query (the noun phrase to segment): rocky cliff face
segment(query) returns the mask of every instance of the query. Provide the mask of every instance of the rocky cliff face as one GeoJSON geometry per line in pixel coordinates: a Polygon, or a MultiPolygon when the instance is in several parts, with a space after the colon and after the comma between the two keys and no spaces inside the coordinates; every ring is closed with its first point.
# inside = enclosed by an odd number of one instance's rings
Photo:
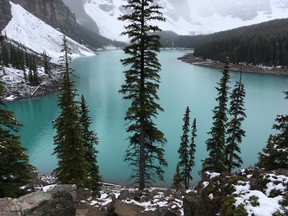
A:
{"type": "Polygon", "coordinates": [[[93,19],[89,16],[86,13],[84,9],[84,5],[83,1],[85,0],[62,0],[75,15],[77,21],[80,25],[84,26],[89,29],[90,29],[90,31],[96,34],[99,34],[99,30],[97,25],[93,19]]]}
{"type": "Polygon", "coordinates": [[[64,3],[60,0],[24,0],[26,1],[20,0],[11,0],[13,3],[21,5],[25,9],[35,16],[39,18],[43,21],[56,29],[60,30],[64,34],[75,40],[75,41],[88,47],[93,50],[100,47],[112,45],[120,46],[123,44],[115,42],[96,34],[97,32],[97,27],[95,23],[95,29],[90,29],[90,27],[85,27],[77,23],[76,17],[64,3]]]}
{"type": "Polygon", "coordinates": [[[72,32],[73,29],[76,28],[76,19],[74,15],[69,9],[69,8],[64,5],[62,1],[52,0],[44,0],[46,1],[40,0],[12,0],[13,3],[19,4],[28,11],[48,24],[55,28],[61,29],[62,32],[67,34],[68,33],[72,32]]]}
{"type": "Polygon", "coordinates": [[[0,3],[0,33],[9,22],[12,17],[11,14],[11,5],[9,4],[9,0],[1,0],[0,3]]]}

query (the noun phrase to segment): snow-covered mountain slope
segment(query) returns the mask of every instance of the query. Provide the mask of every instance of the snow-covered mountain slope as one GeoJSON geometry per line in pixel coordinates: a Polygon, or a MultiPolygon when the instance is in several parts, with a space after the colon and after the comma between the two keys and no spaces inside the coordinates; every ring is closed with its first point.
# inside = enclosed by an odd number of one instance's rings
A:
{"type": "MultiPolygon", "coordinates": [[[[61,48],[63,33],[55,29],[48,25],[44,22],[28,12],[19,5],[14,3],[10,2],[11,6],[12,18],[11,20],[1,33],[6,34],[8,38],[10,38],[20,43],[38,53],[42,54],[44,51],[55,60],[61,55],[61,48]]],[[[71,48],[74,55],[90,55],[94,53],[91,50],[71,39],[67,37],[68,42],[71,48]]]]}
{"type": "MultiPolygon", "coordinates": [[[[163,7],[163,13],[166,19],[166,23],[160,23],[159,25],[162,30],[173,31],[181,35],[206,34],[235,28],[247,25],[250,25],[275,19],[288,17],[288,0],[154,0],[163,7]]],[[[117,18],[125,12],[123,9],[122,5],[126,4],[126,0],[83,0],[85,11],[95,22],[98,26],[100,35],[113,39],[119,39],[121,32],[123,32],[125,23],[118,21],[117,18]]]]}

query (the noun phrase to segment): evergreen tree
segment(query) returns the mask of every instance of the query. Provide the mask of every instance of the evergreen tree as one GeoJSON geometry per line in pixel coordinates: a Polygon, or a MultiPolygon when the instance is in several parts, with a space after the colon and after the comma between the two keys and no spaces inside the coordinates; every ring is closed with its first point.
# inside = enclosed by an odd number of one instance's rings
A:
{"type": "Polygon", "coordinates": [[[4,66],[9,66],[9,52],[7,46],[7,45],[2,39],[1,43],[2,53],[2,58],[4,66]]]}
{"type": "Polygon", "coordinates": [[[32,71],[29,67],[28,78],[28,82],[29,80],[30,85],[33,85],[33,76],[32,71]]]}
{"type": "Polygon", "coordinates": [[[180,146],[178,150],[179,156],[179,161],[178,165],[179,165],[180,172],[185,188],[188,188],[189,184],[189,180],[191,176],[189,166],[189,136],[188,134],[190,130],[190,111],[189,107],[187,107],[183,118],[183,125],[182,129],[183,133],[181,137],[181,141],[180,146]]]}
{"type": "Polygon", "coordinates": [[[156,54],[160,51],[160,39],[159,35],[151,34],[160,30],[157,26],[150,24],[155,21],[165,21],[160,10],[161,8],[151,0],[128,0],[128,5],[124,5],[124,10],[132,12],[119,18],[121,21],[127,21],[129,24],[125,26],[126,30],[122,35],[127,35],[130,39],[130,43],[124,48],[124,52],[129,56],[125,59],[121,60],[124,66],[131,66],[124,72],[126,77],[125,84],[121,86],[120,93],[124,94],[123,99],[131,101],[131,105],[126,113],[125,119],[128,123],[128,127],[126,131],[130,134],[130,144],[126,152],[125,160],[133,167],[133,172],[130,178],[139,184],[139,189],[142,190],[146,187],[146,184],[151,184],[156,176],[159,180],[163,180],[163,166],[167,166],[167,162],[164,158],[164,151],[163,146],[166,142],[164,135],[156,126],[153,121],[157,116],[160,111],[164,111],[156,101],[159,99],[157,93],[159,88],[160,78],[159,71],[162,69],[156,54]]]}
{"type": "Polygon", "coordinates": [[[79,187],[91,187],[91,179],[89,175],[89,165],[85,158],[85,153],[86,153],[82,136],[82,128],[80,124],[80,116],[79,118],[80,108],[79,104],[75,100],[76,92],[75,83],[69,77],[74,74],[70,67],[71,57],[70,58],[71,52],[66,39],[63,35],[62,55],[59,60],[60,66],[60,72],[62,75],[62,82],[60,88],[60,92],[58,96],[58,105],[60,109],[60,115],[53,121],[53,126],[56,130],[56,134],[54,137],[54,146],[55,144],[54,152],[58,159],[58,167],[53,171],[59,183],[64,184],[75,184],[79,187]]]}
{"type": "Polygon", "coordinates": [[[182,180],[183,182],[182,175],[180,173],[179,163],[178,165],[177,163],[176,170],[176,171],[173,177],[172,184],[173,188],[177,190],[180,190],[182,187],[182,180]]]}
{"type": "Polygon", "coordinates": [[[0,35],[0,43],[1,47],[0,60],[0,70],[1,72],[4,68],[3,59],[3,42],[5,38],[5,37],[1,35],[1,32],[0,35]]]}
{"type": "Polygon", "coordinates": [[[230,99],[231,99],[229,113],[232,118],[231,119],[228,123],[227,134],[226,147],[226,151],[227,163],[228,173],[231,173],[232,169],[235,168],[240,168],[240,167],[243,162],[240,155],[241,151],[239,145],[242,141],[242,137],[245,136],[245,132],[242,128],[241,126],[243,121],[246,117],[244,105],[245,91],[244,84],[243,86],[242,79],[242,75],[240,72],[240,80],[236,82],[235,86],[231,94],[230,99]]]}
{"type": "MultiPolygon", "coordinates": [[[[17,135],[22,125],[15,119],[14,114],[6,109],[0,108],[0,158],[1,156],[0,165],[0,197],[15,197],[19,196],[21,192],[20,187],[25,185],[33,179],[35,175],[35,168],[29,164],[28,157],[25,152],[25,147],[21,146],[20,139],[17,135]]],[[[3,107],[4,105],[3,101],[4,89],[0,82],[0,106],[3,107]]]]}
{"type": "Polygon", "coordinates": [[[189,154],[188,171],[189,175],[188,180],[188,187],[189,185],[189,180],[192,180],[193,178],[191,174],[192,173],[192,169],[195,165],[195,156],[194,156],[196,151],[196,147],[195,140],[197,136],[197,130],[196,119],[195,117],[192,124],[191,135],[191,141],[189,150],[189,154]]]}
{"type": "Polygon", "coordinates": [[[222,76],[218,84],[219,86],[215,88],[218,91],[218,95],[216,99],[218,103],[215,107],[213,111],[214,115],[213,118],[214,122],[210,132],[208,134],[212,136],[206,141],[207,149],[209,153],[209,157],[204,160],[202,166],[202,173],[206,171],[221,172],[227,171],[226,163],[225,150],[225,136],[227,124],[227,110],[228,92],[229,88],[228,85],[230,77],[229,72],[229,62],[227,57],[224,67],[224,69],[222,72],[222,76]]]}
{"type": "Polygon", "coordinates": [[[89,128],[92,122],[92,120],[90,116],[89,115],[89,109],[87,104],[83,95],[82,94],[81,101],[81,107],[80,122],[82,126],[82,135],[84,143],[85,151],[85,159],[89,164],[89,172],[91,177],[92,183],[92,190],[96,192],[99,192],[101,184],[102,179],[100,175],[99,174],[99,168],[97,164],[97,155],[98,151],[95,149],[95,145],[99,145],[99,140],[96,133],[95,132],[90,130],[89,128]]]}
{"type": "Polygon", "coordinates": [[[43,55],[44,70],[45,74],[49,74],[50,72],[50,64],[49,63],[51,58],[47,55],[45,51],[44,50],[42,57],[43,55]]]}
{"type": "MultiPolygon", "coordinates": [[[[272,129],[274,129],[279,132],[277,133],[269,136],[266,147],[263,150],[263,152],[259,153],[259,161],[257,165],[262,168],[264,168],[267,170],[283,169],[287,169],[288,165],[288,115],[277,115],[274,125],[273,124],[272,129]]],[[[287,92],[284,93],[287,95],[287,92]]],[[[288,99],[287,97],[286,95],[286,99],[288,99]]]]}

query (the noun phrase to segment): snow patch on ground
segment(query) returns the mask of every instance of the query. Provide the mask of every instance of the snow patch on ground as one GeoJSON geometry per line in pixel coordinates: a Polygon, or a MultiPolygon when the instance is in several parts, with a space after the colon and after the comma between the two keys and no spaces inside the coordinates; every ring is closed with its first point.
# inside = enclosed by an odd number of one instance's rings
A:
{"type": "MultiPolygon", "coordinates": [[[[4,83],[5,91],[5,96],[4,100],[9,101],[21,98],[28,98],[38,94],[37,90],[41,87],[43,87],[43,89],[52,88],[53,88],[54,83],[55,84],[59,84],[60,80],[60,74],[56,71],[58,70],[52,70],[49,75],[44,73],[44,68],[42,67],[38,67],[37,69],[37,73],[41,83],[38,85],[34,86],[29,84],[29,82],[25,79],[23,70],[17,69],[10,67],[4,67],[4,70],[0,70],[0,82],[4,83]]],[[[26,68],[25,71],[27,77],[28,75],[30,70],[26,68]]],[[[54,87],[54,91],[56,90],[54,87]]]]}
{"type": "Polygon", "coordinates": [[[235,206],[240,206],[238,205],[243,204],[249,216],[270,216],[277,211],[281,209],[281,205],[278,203],[283,200],[283,195],[287,189],[288,177],[282,175],[268,174],[263,178],[269,180],[269,181],[266,185],[267,188],[264,189],[264,193],[258,190],[251,190],[249,182],[238,181],[238,184],[234,186],[235,190],[234,194],[236,195],[236,201],[235,206]],[[276,197],[271,196],[271,191],[275,191],[276,190],[282,195],[274,196],[276,197]]]}

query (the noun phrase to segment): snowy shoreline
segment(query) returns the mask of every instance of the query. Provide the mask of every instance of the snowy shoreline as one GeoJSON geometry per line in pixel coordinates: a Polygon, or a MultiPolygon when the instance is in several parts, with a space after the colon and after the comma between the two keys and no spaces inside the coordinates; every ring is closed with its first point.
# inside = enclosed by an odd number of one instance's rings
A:
{"type": "Polygon", "coordinates": [[[5,94],[3,100],[6,101],[12,101],[17,100],[26,99],[39,96],[47,95],[58,91],[60,84],[60,76],[56,69],[53,69],[49,74],[45,74],[43,67],[38,67],[38,74],[41,81],[38,85],[31,85],[25,79],[23,71],[18,69],[8,67],[4,67],[4,72],[0,73],[1,78],[0,80],[4,85],[5,90],[5,94]]]}

